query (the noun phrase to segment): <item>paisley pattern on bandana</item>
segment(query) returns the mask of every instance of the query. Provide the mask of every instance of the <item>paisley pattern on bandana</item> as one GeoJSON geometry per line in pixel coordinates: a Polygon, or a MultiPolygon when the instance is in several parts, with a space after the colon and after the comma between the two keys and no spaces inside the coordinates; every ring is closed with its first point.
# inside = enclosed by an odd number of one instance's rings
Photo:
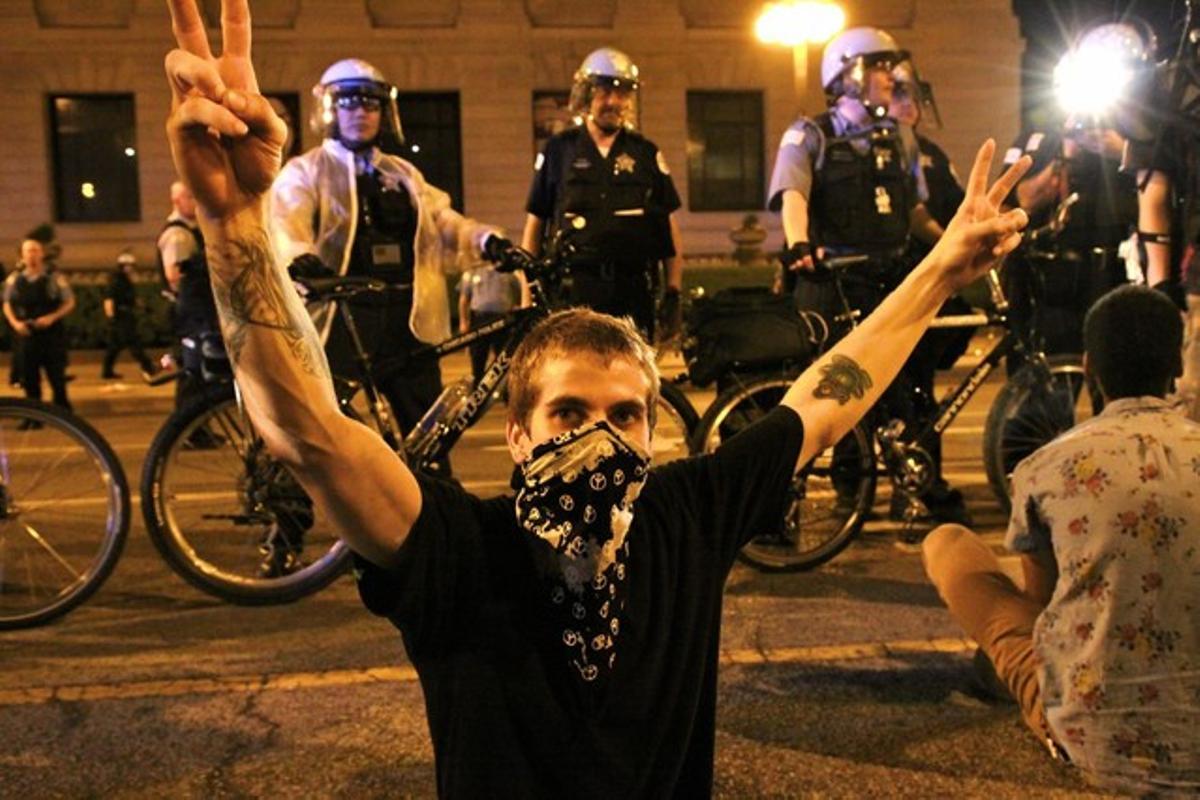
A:
{"type": "Polygon", "coordinates": [[[628,543],[626,539],[633,517],[633,505],[645,482],[650,464],[649,456],[604,421],[566,433],[540,444],[522,465],[515,513],[521,527],[544,543],[542,550],[547,599],[561,631],[561,641],[571,665],[582,681],[589,683],[610,672],[616,661],[615,641],[618,636],[626,597],[628,543]]]}

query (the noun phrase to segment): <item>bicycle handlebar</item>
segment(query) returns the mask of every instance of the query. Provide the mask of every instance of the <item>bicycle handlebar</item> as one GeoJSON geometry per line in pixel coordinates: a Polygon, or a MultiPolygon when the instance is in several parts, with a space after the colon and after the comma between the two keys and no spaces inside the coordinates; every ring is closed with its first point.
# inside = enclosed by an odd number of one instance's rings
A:
{"type": "Polygon", "coordinates": [[[294,277],[290,278],[302,288],[305,299],[312,302],[334,301],[348,298],[367,292],[377,293],[386,291],[389,287],[387,283],[379,279],[363,276],[303,277],[294,277]]]}

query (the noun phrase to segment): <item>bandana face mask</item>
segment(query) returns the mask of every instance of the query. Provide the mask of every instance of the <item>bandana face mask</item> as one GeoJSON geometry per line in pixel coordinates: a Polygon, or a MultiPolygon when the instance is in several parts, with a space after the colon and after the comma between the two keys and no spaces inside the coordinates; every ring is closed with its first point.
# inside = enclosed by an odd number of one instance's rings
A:
{"type": "Polygon", "coordinates": [[[545,544],[540,550],[551,608],[562,628],[562,640],[570,663],[583,681],[590,683],[611,670],[615,660],[615,641],[625,600],[628,548],[626,539],[633,516],[633,504],[646,481],[650,457],[604,421],[566,433],[538,445],[520,468],[522,476],[516,501],[516,513],[519,526],[545,544]]]}

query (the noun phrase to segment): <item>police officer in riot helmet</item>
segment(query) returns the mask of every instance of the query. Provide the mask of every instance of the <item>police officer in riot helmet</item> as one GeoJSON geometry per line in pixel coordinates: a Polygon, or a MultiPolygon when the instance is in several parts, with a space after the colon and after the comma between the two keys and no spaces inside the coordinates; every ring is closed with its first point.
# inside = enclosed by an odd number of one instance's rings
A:
{"type": "MultiPolygon", "coordinates": [[[[360,296],[351,301],[352,315],[368,354],[377,365],[384,356],[393,364],[424,344],[450,337],[450,306],[442,265],[461,270],[480,264],[484,244],[497,253],[512,247],[494,230],[467,218],[451,208],[449,194],[427,182],[417,166],[393,154],[404,139],[397,102],[397,91],[376,67],[360,59],[344,59],[329,66],[313,89],[315,105],[311,126],[324,137],[321,144],[287,162],[272,185],[269,213],[272,241],[278,259],[296,276],[365,275],[388,283],[388,291],[360,296]]],[[[403,432],[410,429],[443,391],[437,360],[407,360],[401,369],[385,370],[381,388],[403,432]]],[[[350,336],[335,310],[328,305],[312,310],[335,375],[358,378],[350,336]]],[[[293,559],[275,549],[264,568],[285,573],[293,559]]],[[[448,473],[448,463],[436,467],[448,473]]]]}
{"type": "Polygon", "coordinates": [[[569,105],[578,125],[551,137],[536,161],[534,178],[528,197],[522,247],[538,254],[546,241],[571,244],[569,302],[619,316],[630,316],[642,331],[652,338],[656,332],[655,304],[661,267],[665,267],[663,297],[658,316],[660,340],[677,329],[682,272],[679,231],[672,213],[682,206],[661,151],[650,141],[634,130],[635,108],[640,80],[637,66],[621,51],[606,47],[588,54],[575,74],[569,105]]]}
{"type": "MultiPolygon", "coordinates": [[[[821,75],[829,108],[814,118],[800,118],[782,135],[768,195],[768,208],[781,213],[786,242],[784,256],[786,285],[792,286],[798,307],[834,321],[831,332],[835,339],[846,334],[845,312],[835,285],[820,274],[819,263],[822,256],[865,256],[866,263],[846,270],[841,281],[847,303],[865,316],[895,287],[907,271],[906,249],[911,235],[931,244],[941,236],[942,227],[931,217],[923,202],[926,191],[914,139],[906,148],[894,119],[887,115],[895,87],[894,67],[910,58],[889,33],[875,28],[857,27],[844,32],[829,42],[823,53],[821,75]]],[[[967,517],[961,494],[943,485],[920,498],[935,520],[963,522],[967,517]]],[[[902,373],[883,399],[889,415],[911,421],[914,415],[911,387],[902,373]]],[[[835,465],[845,465],[853,456],[840,446],[835,452],[835,465]]],[[[905,504],[893,507],[894,515],[910,517],[917,509],[905,504]]]]}

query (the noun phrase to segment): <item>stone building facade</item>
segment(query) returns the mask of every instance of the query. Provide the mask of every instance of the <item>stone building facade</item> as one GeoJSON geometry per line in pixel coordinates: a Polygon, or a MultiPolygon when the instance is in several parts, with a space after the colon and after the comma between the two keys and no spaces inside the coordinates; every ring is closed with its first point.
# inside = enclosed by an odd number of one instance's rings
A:
{"type": "MultiPolygon", "coordinates": [[[[729,233],[751,209],[700,212],[688,208],[688,91],[744,90],[762,92],[762,168],[766,184],[779,138],[798,110],[819,111],[824,104],[819,85],[819,47],[809,54],[809,88],[800,96],[795,88],[792,51],[759,43],[752,31],[760,0],[251,0],[256,24],[254,53],[263,90],[298,93],[305,117],[311,108],[310,88],[325,66],[337,59],[356,55],[377,64],[402,90],[458,92],[463,194],[467,214],[519,231],[532,168],[532,92],[568,88],[572,73],[586,52],[608,44],[627,51],[642,68],[641,127],[664,151],[685,204],[680,217],[686,249],[691,254],[731,252],[729,233]]],[[[131,93],[135,101],[140,221],[94,223],[55,222],[66,267],[108,266],[120,248],[132,243],[144,263],[152,263],[154,237],[169,208],[166,189],[174,177],[162,126],[170,102],[161,62],[173,43],[164,0],[0,0],[0,106],[4,111],[0,169],[0,261],[12,264],[20,235],[40,222],[55,221],[53,159],[47,98],[54,94],[131,93]]],[[[923,76],[933,82],[946,127],[931,132],[965,173],[976,146],[989,135],[1005,147],[1018,128],[1022,41],[1009,0],[844,0],[849,23],[884,26],[914,53],[923,76]]],[[[777,219],[760,214],[770,233],[768,247],[780,246],[777,219]]],[[[211,24],[216,25],[219,0],[202,0],[211,24]]],[[[315,145],[315,135],[303,130],[303,147],[315,145]]]]}

